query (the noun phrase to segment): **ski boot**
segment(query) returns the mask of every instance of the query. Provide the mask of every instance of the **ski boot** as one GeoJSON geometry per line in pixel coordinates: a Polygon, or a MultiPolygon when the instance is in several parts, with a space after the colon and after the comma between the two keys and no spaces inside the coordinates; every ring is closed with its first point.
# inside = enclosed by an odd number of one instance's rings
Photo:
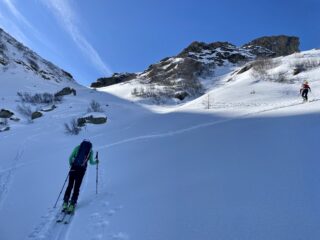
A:
{"type": "Polygon", "coordinates": [[[73,203],[71,202],[68,207],[66,211],[68,214],[73,214],[75,210],[75,203],[73,203]]]}
{"type": "Polygon", "coordinates": [[[62,207],[62,212],[66,212],[68,208],[68,202],[65,202],[64,200],[62,207]]]}

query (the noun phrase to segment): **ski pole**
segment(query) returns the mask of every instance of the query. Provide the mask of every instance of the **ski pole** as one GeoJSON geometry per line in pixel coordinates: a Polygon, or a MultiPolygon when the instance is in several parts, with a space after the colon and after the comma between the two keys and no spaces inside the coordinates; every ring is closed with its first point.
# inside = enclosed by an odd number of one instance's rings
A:
{"type": "MultiPolygon", "coordinates": [[[[96,166],[96,196],[98,193],[98,171],[99,161],[96,166]]],[[[98,160],[98,150],[96,153],[96,160],[98,160]]]]}
{"type": "Polygon", "coordinates": [[[62,188],[57,199],[55,203],[54,207],[55,209],[58,202],[62,192],[68,179],[70,173],[70,169],[68,173],[68,174],[65,180],[62,188]]]}

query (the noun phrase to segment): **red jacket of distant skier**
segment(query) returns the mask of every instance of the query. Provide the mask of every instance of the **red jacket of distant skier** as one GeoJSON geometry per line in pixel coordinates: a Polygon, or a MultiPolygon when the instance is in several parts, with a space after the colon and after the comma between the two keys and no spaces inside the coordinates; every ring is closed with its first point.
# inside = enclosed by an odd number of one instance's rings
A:
{"type": "Polygon", "coordinates": [[[305,89],[310,89],[310,86],[307,84],[302,84],[302,87],[300,88],[305,89]]]}

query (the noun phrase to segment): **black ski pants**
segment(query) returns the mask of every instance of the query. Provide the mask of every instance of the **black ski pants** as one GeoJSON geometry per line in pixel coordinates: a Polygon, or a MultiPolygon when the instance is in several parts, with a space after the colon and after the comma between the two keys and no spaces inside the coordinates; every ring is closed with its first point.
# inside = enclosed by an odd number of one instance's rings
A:
{"type": "Polygon", "coordinates": [[[301,94],[303,98],[303,99],[307,101],[308,99],[308,89],[303,89],[302,92],[302,94],[301,94]]]}
{"type": "Polygon", "coordinates": [[[72,189],[73,189],[73,193],[71,199],[71,203],[76,204],[79,194],[81,184],[86,171],[86,168],[71,168],[69,175],[69,180],[67,188],[65,192],[64,199],[65,203],[69,201],[72,189]]]}

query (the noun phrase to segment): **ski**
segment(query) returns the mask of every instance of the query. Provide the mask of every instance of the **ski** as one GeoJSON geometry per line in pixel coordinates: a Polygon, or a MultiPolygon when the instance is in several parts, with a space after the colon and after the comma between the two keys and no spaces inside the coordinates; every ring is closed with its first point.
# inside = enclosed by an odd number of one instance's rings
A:
{"type": "Polygon", "coordinates": [[[56,222],[59,223],[63,222],[67,214],[66,212],[61,211],[57,218],[56,222]]]}
{"type": "Polygon", "coordinates": [[[66,215],[64,222],[64,224],[69,224],[71,221],[74,215],[74,212],[70,213],[66,213],[65,217],[66,215]]]}

